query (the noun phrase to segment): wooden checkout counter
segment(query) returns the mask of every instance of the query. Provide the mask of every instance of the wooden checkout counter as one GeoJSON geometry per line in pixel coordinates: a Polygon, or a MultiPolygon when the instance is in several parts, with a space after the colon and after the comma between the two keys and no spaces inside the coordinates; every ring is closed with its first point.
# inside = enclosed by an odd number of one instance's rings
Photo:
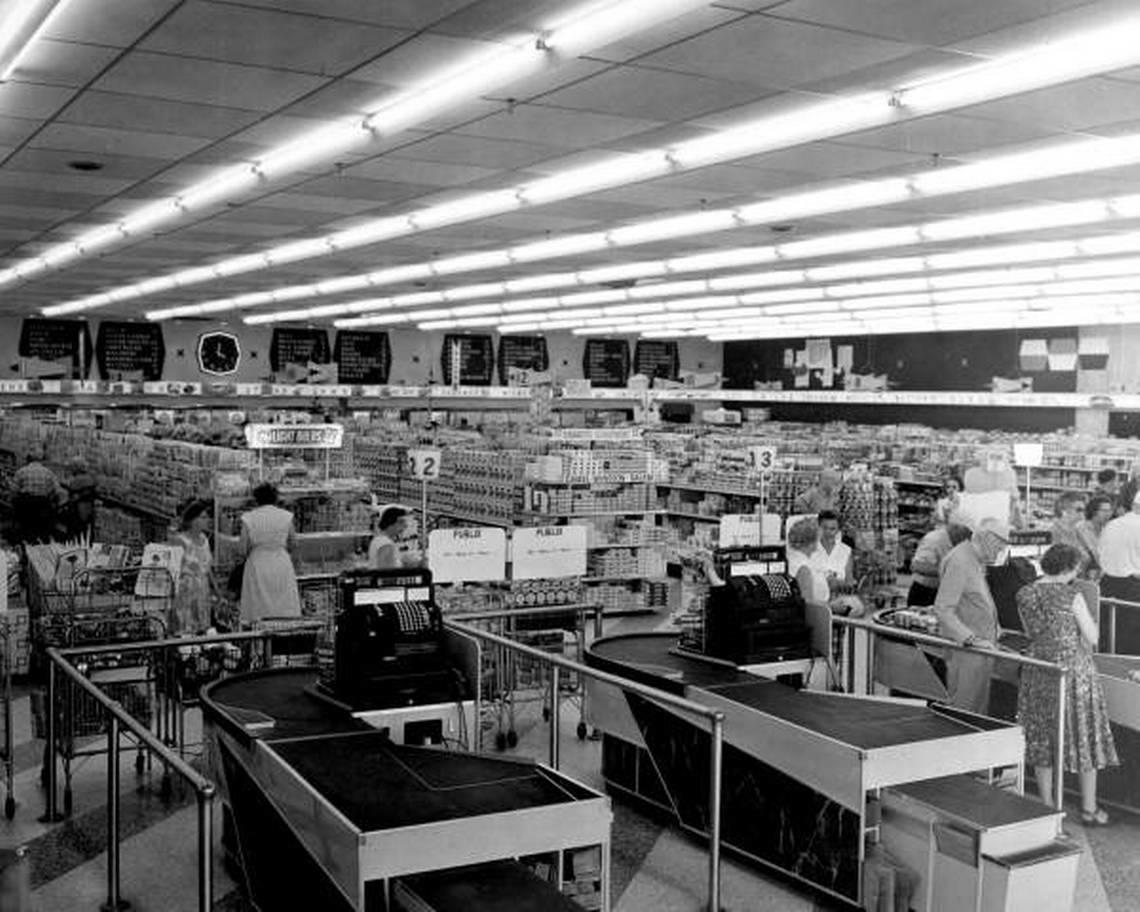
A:
{"type": "MultiPolygon", "coordinates": [[[[1079,849],[1062,835],[1062,813],[1021,795],[1024,740],[1019,726],[919,701],[801,690],[677,648],[676,636],[668,632],[600,638],[587,649],[586,664],[681,695],[725,713],[723,840],[727,849],[746,859],[780,871],[856,908],[882,889],[899,889],[903,880],[910,880],[910,904],[919,911],[1069,909],[1074,890],[1079,849]],[[884,852],[889,864],[872,861],[884,852]]],[[[594,723],[603,733],[603,773],[609,787],[660,811],[694,834],[707,834],[709,734],[700,721],[611,685],[587,682],[594,723]]]]}

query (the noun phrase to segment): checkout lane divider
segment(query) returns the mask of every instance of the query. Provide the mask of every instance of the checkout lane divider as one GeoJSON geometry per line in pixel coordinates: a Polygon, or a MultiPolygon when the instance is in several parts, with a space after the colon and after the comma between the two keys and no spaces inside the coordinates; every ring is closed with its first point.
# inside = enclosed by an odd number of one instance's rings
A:
{"type": "MultiPolygon", "coordinates": [[[[217,788],[169,747],[145,725],[125,710],[121,703],[109,697],[70,662],[61,650],[50,647],[45,651],[48,659],[48,706],[47,729],[49,808],[47,818],[55,820],[56,712],[57,675],[62,674],[70,683],[84,692],[101,707],[107,719],[108,758],[107,763],[107,899],[101,908],[114,912],[130,907],[120,893],[120,836],[119,832],[120,770],[119,744],[121,728],[133,735],[140,744],[192,787],[197,795],[198,851],[198,907],[201,912],[211,912],[213,904],[213,803],[217,788]]],[[[85,652],[82,648],[65,652],[85,652]]]]}
{"type": "MultiPolygon", "coordinates": [[[[910,642],[916,645],[925,645],[1013,662],[1023,667],[1035,667],[1057,675],[1057,707],[1054,760],[1054,803],[1057,809],[1063,809],[1064,787],[1065,726],[1068,681],[1068,672],[1063,666],[1008,650],[969,646],[938,636],[898,627],[888,627],[867,619],[838,616],[832,618],[832,623],[840,625],[844,630],[845,641],[844,646],[848,664],[847,673],[849,692],[855,693],[854,638],[859,630],[868,637],[865,694],[873,693],[875,647],[880,637],[896,641],[910,642]]],[[[1021,778],[1024,791],[1024,771],[1021,778]]]]}
{"type": "Polygon", "coordinates": [[[710,912],[721,912],[721,815],[724,714],[699,703],[641,683],[552,654],[494,633],[476,628],[455,619],[444,617],[444,626],[504,650],[514,652],[551,667],[549,760],[552,768],[557,769],[559,761],[559,680],[561,671],[573,672],[583,678],[590,678],[703,718],[708,722],[710,735],[709,826],[709,862],[707,907],[710,912]]]}
{"type": "Polygon", "coordinates": [[[165,708],[159,711],[157,734],[127,711],[120,702],[111,698],[71,662],[74,658],[111,654],[153,653],[160,656],[159,667],[164,678],[164,705],[169,704],[175,670],[170,655],[182,647],[221,645],[239,642],[259,643],[264,667],[271,666],[273,629],[229,633],[46,649],[48,664],[46,736],[46,772],[47,806],[43,820],[55,823],[62,819],[57,802],[58,785],[57,776],[59,674],[91,697],[103,711],[108,723],[107,736],[107,826],[108,830],[107,899],[101,908],[115,911],[129,907],[120,894],[119,777],[120,733],[125,730],[136,738],[140,746],[162,763],[167,776],[172,771],[193,788],[197,796],[198,904],[199,912],[213,912],[213,803],[217,787],[187,763],[179,751],[162,739],[171,735],[165,708]]]}

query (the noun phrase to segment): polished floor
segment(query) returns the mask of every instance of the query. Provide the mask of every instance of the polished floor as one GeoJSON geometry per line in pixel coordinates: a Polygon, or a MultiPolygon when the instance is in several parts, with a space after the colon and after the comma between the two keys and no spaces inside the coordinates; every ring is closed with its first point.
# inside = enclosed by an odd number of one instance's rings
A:
{"type": "MultiPolygon", "coordinates": [[[[0,820],[0,847],[23,845],[29,849],[33,889],[32,908],[38,912],[96,910],[107,900],[106,809],[106,755],[79,758],[73,768],[72,815],[54,825],[39,821],[46,798],[39,781],[42,743],[32,737],[29,694],[18,692],[14,705],[16,813],[11,821],[0,820]]],[[[121,892],[136,912],[191,912],[196,909],[196,808],[192,793],[177,787],[164,791],[158,770],[136,772],[135,755],[127,750],[121,760],[121,892]]],[[[704,847],[619,801],[614,804],[612,891],[615,912],[688,912],[704,908],[708,870],[704,847]]],[[[1140,910],[1140,817],[1118,814],[1112,827],[1084,829],[1075,808],[1071,808],[1065,830],[1083,846],[1075,909],[1081,912],[1140,910]]],[[[766,910],[794,912],[834,908],[829,902],[792,882],[745,868],[728,859],[723,866],[723,908],[735,912],[766,910]]],[[[600,742],[577,739],[578,707],[573,698],[566,701],[560,725],[562,769],[590,784],[599,785],[600,742]]],[[[512,753],[545,759],[550,734],[537,702],[518,704],[514,723],[521,740],[512,753]]],[[[217,852],[215,864],[215,910],[244,912],[249,908],[217,852]]],[[[188,717],[190,741],[196,729],[196,716],[188,717]]]]}

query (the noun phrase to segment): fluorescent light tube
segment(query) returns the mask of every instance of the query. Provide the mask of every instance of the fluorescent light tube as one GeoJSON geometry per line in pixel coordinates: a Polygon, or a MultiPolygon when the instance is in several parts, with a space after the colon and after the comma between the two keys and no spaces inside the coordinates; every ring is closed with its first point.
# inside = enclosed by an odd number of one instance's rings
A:
{"type": "Polygon", "coordinates": [[[0,22],[0,82],[6,82],[18,67],[25,54],[42,35],[67,4],[68,0],[15,0],[9,5],[9,13],[0,22]]]}

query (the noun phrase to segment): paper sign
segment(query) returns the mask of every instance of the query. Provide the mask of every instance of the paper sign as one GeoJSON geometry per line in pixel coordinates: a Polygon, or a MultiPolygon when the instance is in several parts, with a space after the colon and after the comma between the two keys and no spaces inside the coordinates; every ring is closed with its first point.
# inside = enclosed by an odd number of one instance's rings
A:
{"type": "Polygon", "coordinates": [[[428,558],[434,581],[438,583],[449,582],[499,581],[505,579],[505,570],[507,545],[505,530],[497,528],[434,529],[429,535],[428,558]]]}
{"type": "Polygon", "coordinates": [[[1019,466],[1034,467],[1042,465],[1043,461],[1043,445],[1040,443],[1016,443],[1013,445],[1014,459],[1015,464],[1019,466]]]}
{"type": "Polygon", "coordinates": [[[519,529],[515,530],[512,541],[512,579],[529,579],[584,576],[587,568],[587,547],[588,529],[583,524],[519,529]]]}
{"type": "Polygon", "coordinates": [[[411,467],[411,474],[416,478],[427,480],[434,480],[439,478],[442,458],[442,451],[437,448],[421,448],[409,450],[408,455],[411,467]]]}
{"type": "Polygon", "coordinates": [[[761,543],[761,516],[757,514],[725,514],[720,519],[718,545],[722,548],[745,547],[758,547],[761,543]]]}
{"type": "Polygon", "coordinates": [[[343,426],[338,424],[310,425],[250,424],[245,426],[245,434],[248,446],[252,449],[336,449],[342,447],[344,430],[343,426]]]}

